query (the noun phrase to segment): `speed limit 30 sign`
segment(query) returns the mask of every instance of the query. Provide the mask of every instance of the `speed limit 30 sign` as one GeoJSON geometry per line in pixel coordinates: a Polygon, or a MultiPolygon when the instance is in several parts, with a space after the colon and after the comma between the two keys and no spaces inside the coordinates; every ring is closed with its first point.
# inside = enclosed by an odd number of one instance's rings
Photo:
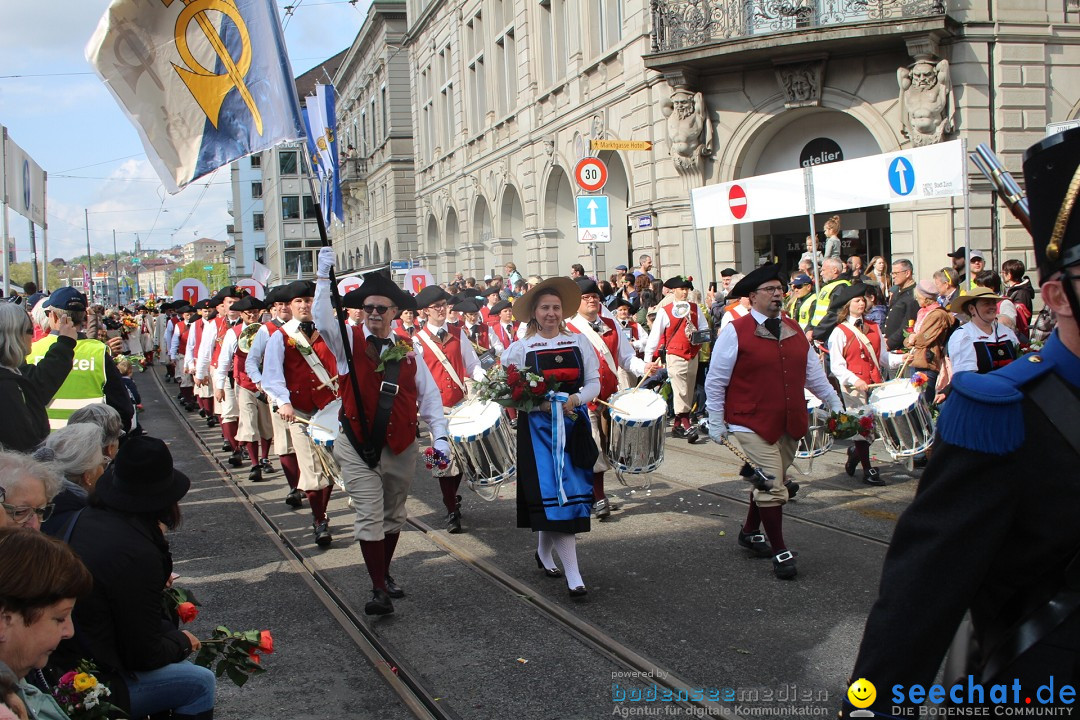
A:
{"type": "Polygon", "coordinates": [[[608,177],[608,171],[604,162],[597,158],[589,157],[579,161],[575,167],[574,173],[575,179],[580,188],[588,192],[595,192],[601,189],[606,184],[608,177]]]}

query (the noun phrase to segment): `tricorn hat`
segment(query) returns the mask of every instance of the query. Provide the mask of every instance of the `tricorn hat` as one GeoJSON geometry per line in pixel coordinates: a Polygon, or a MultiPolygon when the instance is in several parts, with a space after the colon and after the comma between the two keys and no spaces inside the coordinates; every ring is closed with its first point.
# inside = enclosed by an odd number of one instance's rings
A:
{"type": "Polygon", "coordinates": [[[591,294],[602,296],[602,294],[596,281],[588,277],[578,277],[574,279],[580,290],[582,295],[591,294]]]}
{"type": "Polygon", "coordinates": [[[1080,226],[1075,205],[1076,193],[1068,191],[1080,169],[1080,128],[1074,128],[1051,136],[1028,148],[1023,157],[1023,169],[1030,212],[1034,251],[1042,282],[1065,268],[1080,263],[1080,226]]]}
{"type": "Polygon", "coordinates": [[[679,275],[668,279],[663,284],[664,287],[670,289],[677,289],[682,288],[691,289],[693,288],[692,281],[679,275]]]}
{"type": "Polygon", "coordinates": [[[845,286],[838,286],[832,293],[829,305],[829,310],[836,311],[845,306],[851,301],[859,297],[864,297],[871,288],[860,282],[845,286]]]}
{"type": "Polygon", "coordinates": [[[727,296],[728,300],[748,296],[750,292],[754,291],[767,282],[778,279],[782,285],[786,285],[779,266],[772,263],[768,263],[748,273],[732,287],[727,296]]]}
{"type": "Polygon", "coordinates": [[[253,295],[248,295],[234,303],[231,307],[231,310],[236,311],[244,311],[263,310],[267,307],[264,301],[260,300],[253,295]]]}
{"type": "Polygon", "coordinates": [[[366,299],[371,296],[377,295],[386,297],[397,306],[399,310],[416,310],[417,306],[415,298],[409,294],[387,277],[378,271],[365,273],[362,285],[348,293],[341,299],[344,307],[353,309],[362,308],[366,299]]]}
{"type": "Polygon", "coordinates": [[[291,302],[293,299],[305,297],[313,297],[315,293],[315,282],[308,280],[296,280],[278,289],[278,295],[274,300],[284,302],[291,302]]]}
{"type": "Polygon", "coordinates": [[[416,307],[421,309],[429,307],[440,301],[444,301],[448,303],[454,302],[456,298],[441,287],[437,285],[428,285],[421,290],[415,297],[415,301],[416,307]]]}

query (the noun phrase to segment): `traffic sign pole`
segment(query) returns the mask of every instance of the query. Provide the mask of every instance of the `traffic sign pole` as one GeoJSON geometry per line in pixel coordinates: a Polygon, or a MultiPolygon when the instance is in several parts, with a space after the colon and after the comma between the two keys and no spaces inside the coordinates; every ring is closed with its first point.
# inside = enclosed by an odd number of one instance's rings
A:
{"type": "Polygon", "coordinates": [[[813,171],[812,166],[807,166],[804,170],[804,180],[806,187],[806,201],[810,232],[811,242],[811,255],[815,293],[815,297],[820,291],[820,280],[819,265],[816,260],[817,256],[817,240],[814,217],[813,190],[813,171]]]}

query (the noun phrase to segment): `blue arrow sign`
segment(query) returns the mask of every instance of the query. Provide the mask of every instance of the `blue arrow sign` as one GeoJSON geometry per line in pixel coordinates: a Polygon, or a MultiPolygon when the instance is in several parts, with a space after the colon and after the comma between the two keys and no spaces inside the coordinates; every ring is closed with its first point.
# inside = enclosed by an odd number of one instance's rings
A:
{"type": "Polygon", "coordinates": [[[913,190],[915,186],[915,175],[913,167],[910,161],[904,157],[896,157],[889,166],[888,175],[889,183],[894,193],[900,196],[905,196],[910,194],[913,190]]]}
{"type": "Polygon", "coordinates": [[[583,195],[577,197],[577,223],[579,229],[604,228],[610,227],[609,208],[609,197],[602,195],[583,195]]]}

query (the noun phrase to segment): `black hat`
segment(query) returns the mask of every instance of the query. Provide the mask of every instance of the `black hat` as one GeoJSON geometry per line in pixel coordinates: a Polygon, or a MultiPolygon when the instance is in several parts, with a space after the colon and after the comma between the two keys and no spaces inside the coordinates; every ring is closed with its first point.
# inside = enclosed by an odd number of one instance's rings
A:
{"type": "Polygon", "coordinates": [[[240,298],[244,297],[247,293],[244,289],[234,285],[231,285],[221,288],[216,295],[223,298],[227,297],[240,298]]]}
{"type": "Polygon", "coordinates": [[[506,300],[502,300],[490,308],[489,313],[497,316],[501,311],[505,309],[512,308],[512,304],[506,300]]]}
{"type": "Polygon", "coordinates": [[[730,291],[727,296],[730,299],[745,297],[765,283],[774,280],[780,280],[781,284],[787,286],[778,265],[771,263],[767,263],[745,275],[730,291]]]}
{"type": "Polygon", "coordinates": [[[437,285],[429,285],[421,290],[415,297],[415,303],[417,308],[426,308],[438,302],[443,301],[451,303],[457,299],[437,285]]]}
{"type": "Polygon", "coordinates": [[[485,297],[494,294],[500,294],[502,289],[497,286],[489,286],[481,290],[480,295],[485,297]]]}
{"type": "Polygon", "coordinates": [[[175,313],[179,314],[194,312],[195,308],[185,303],[175,309],[175,313]]]}
{"type": "Polygon", "coordinates": [[[1059,214],[1069,202],[1066,197],[1080,163],[1080,129],[1074,128],[1051,136],[1027,149],[1023,159],[1023,169],[1030,212],[1034,251],[1041,282],[1065,268],[1080,263],[1080,223],[1077,219],[1076,204],[1069,208],[1064,227],[1055,235],[1055,225],[1059,214]]]}
{"type": "Polygon", "coordinates": [[[838,310],[846,305],[852,300],[859,297],[864,297],[871,289],[865,284],[860,282],[850,285],[837,287],[832,293],[829,306],[830,311],[838,310]]]}
{"type": "Polygon", "coordinates": [[[693,287],[691,280],[683,277],[680,275],[667,279],[662,286],[669,289],[677,289],[681,288],[692,289],[693,287]]]}
{"type": "Polygon", "coordinates": [[[400,310],[417,310],[417,305],[415,299],[383,274],[376,271],[365,274],[361,286],[347,293],[342,299],[343,306],[347,308],[361,308],[368,297],[376,295],[384,296],[391,300],[400,310]]]}
{"type": "Polygon", "coordinates": [[[215,306],[211,304],[211,299],[204,299],[199,301],[193,306],[195,310],[200,310],[209,309],[215,306]]]}
{"type": "Polygon", "coordinates": [[[126,512],[143,513],[159,512],[167,509],[184,497],[190,487],[190,480],[186,475],[174,469],[172,456],[165,442],[160,439],[147,436],[136,436],[128,439],[119,449],[114,460],[97,483],[95,489],[96,497],[106,506],[126,512]]]}
{"type": "Polygon", "coordinates": [[[296,280],[280,288],[276,301],[289,302],[295,298],[308,297],[313,297],[315,293],[315,282],[308,280],[296,280]]]}
{"type": "Polygon", "coordinates": [[[266,308],[266,304],[253,295],[248,295],[235,302],[230,309],[234,311],[242,311],[263,310],[266,308]]]}
{"type": "Polygon", "coordinates": [[[82,311],[86,309],[87,305],[87,300],[86,295],[71,287],[61,287],[53,292],[48,298],[43,307],[52,307],[63,310],[74,311],[82,311]]]}
{"type": "Polygon", "coordinates": [[[282,298],[282,292],[288,285],[278,285],[268,289],[267,290],[264,297],[264,302],[269,306],[270,306],[277,302],[285,302],[282,298]]]}
{"type": "Polygon", "coordinates": [[[728,267],[721,271],[720,275],[723,277],[730,277],[736,275],[737,271],[733,268],[728,267]]]}
{"type": "Polygon", "coordinates": [[[591,294],[602,296],[602,294],[596,282],[592,278],[586,277],[578,277],[573,279],[577,283],[582,295],[591,294]]]}
{"type": "Polygon", "coordinates": [[[955,251],[951,253],[947,253],[947,256],[954,259],[962,258],[966,258],[966,246],[961,246],[955,251]]]}
{"type": "Polygon", "coordinates": [[[609,305],[609,309],[613,312],[619,307],[625,306],[630,308],[634,308],[635,304],[620,295],[613,299],[609,305]]]}
{"type": "Polygon", "coordinates": [[[473,298],[465,298],[454,303],[453,308],[456,311],[464,313],[477,313],[481,310],[479,304],[473,298]]]}

